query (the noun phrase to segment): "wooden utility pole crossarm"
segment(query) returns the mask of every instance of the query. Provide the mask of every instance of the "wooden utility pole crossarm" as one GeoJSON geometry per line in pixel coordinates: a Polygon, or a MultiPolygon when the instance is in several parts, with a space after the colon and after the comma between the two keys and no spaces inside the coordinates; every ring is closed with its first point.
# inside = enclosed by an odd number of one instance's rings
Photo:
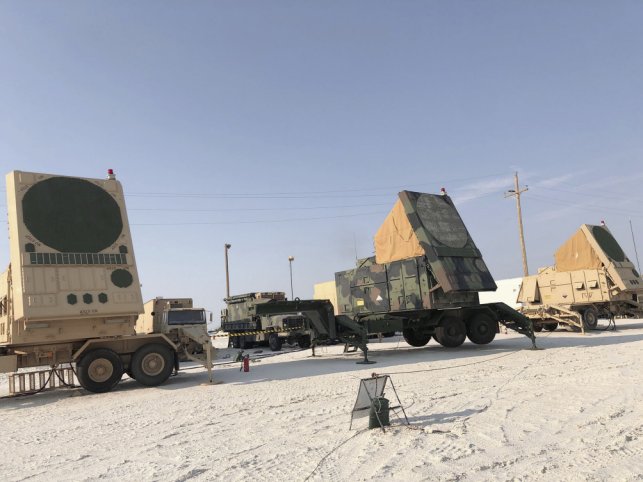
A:
{"type": "Polygon", "coordinates": [[[522,193],[528,190],[527,186],[520,190],[519,184],[518,173],[516,172],[514,176],[514,189],[509,191],[505,194],[505,198],[510,197],[515,197],[516,201],[518,217],[519,233],[522,254],[523,268],[524,276],[528,276],[528,267],[524,235],[522,218],[521,205],[520,198],[522,193]]]}

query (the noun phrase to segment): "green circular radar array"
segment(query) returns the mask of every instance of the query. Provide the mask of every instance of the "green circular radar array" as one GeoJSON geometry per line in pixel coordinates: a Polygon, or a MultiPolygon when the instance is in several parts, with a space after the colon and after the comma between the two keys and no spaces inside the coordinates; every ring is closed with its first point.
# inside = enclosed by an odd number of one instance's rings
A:
{"type": "Polygon", "coordinates": [[[24,195],[22,202],[24,224],[33,236],[51,248],[64,253],[97,253],[113,244],[119,237],[123,229],[123,223],[119,206],[112,196],[100,187],[83,179],[60,177],[53,177],[34,184],[24,195]]]}

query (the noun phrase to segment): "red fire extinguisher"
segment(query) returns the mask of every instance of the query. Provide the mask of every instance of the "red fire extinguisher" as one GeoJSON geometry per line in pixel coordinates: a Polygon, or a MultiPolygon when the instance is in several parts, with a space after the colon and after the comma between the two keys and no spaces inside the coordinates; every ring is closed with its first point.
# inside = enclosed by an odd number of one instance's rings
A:
{"type": "Polygon", "coordinates": [[[249,355],[246,355],[243,359],[243,371],[245,372],[249,372],[249,367],[250,359],[249,355]]]}

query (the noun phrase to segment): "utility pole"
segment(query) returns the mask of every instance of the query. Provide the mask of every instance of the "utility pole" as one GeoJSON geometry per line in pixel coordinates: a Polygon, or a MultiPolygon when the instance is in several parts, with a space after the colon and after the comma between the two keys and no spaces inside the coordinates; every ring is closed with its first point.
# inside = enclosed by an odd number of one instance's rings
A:
{"type": "Polygon", "coordinates": [[[522,217],[521,206],[520,198],[522,193],[528,190],[528,187],[526,186],[521,190],[519,186],[518,173],[519,172],[515,172],[514,179],[514,189],[509,191],[505,194],[505,198],[512,197],[516,197],[517,212],[518,216],[519,234],[521,246],[522,254],[523,268],[524,276],[529,276],[528,267],[525,243],[524,237],[522,217]]]}
{"type": "Polygon", "coordinates": [[[226,285],[226,298],[230,298],[230,290],[229,277],[228,256],[228,251],[231,247],[231,244],[226,244],[224,245],[225,257],[225,263],[226,285]]]}

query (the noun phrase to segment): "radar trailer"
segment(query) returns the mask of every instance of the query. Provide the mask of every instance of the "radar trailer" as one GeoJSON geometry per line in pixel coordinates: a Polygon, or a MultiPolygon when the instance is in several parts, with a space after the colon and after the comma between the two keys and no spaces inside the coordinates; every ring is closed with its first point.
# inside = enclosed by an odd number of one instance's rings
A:
{"type": "Polygon", "coordinates": [[[337,297],[336,315],[329,300],[277,301],[256,306],[257,315],[301,313],[309,320],[313,345],[333,337],[366,352],[367,335],[400,331],[410,346],[424,346],[433,338],[440,344],[449,348],[460,346],[467,337],[475,344],[488,344],[495,338],[499,323],[530,338],[535,346],[532,322],[529,318],[503,303],[479,304],[478,291],[495,291],[496,285],[452,201],[446,194],[442,195],[402,191],[396,203],[375,236],[375,257],[358,260],[356,268],[334,274],[337,297]]]}
{"type": "MultiPolygon", "coordinates": [[[[14,373],[9,377],[11,393],[37,391],[53,387],[51,380],[63,364],[70,364],[66,370],[74,371],[82,387],[92,392],[106,392],[115,387],[125,372],[147,387],[164,383],[174,370],[178,370],[178,345],[164,333],[136,334],[135,323],[143,308],[141,291],[122,188],[110,169],[107,179],[103,180],[14,171],[7,175],[7,198],[11,265],[0,277],[0,373],[15,372],[22,368],[50,366],[48,380],[44,376],[47,372],[14,373]]],[[[185,334],[207,349],[202,361],[211,374],[211,343],[209,337],[192,332],[185,334]]]]}

